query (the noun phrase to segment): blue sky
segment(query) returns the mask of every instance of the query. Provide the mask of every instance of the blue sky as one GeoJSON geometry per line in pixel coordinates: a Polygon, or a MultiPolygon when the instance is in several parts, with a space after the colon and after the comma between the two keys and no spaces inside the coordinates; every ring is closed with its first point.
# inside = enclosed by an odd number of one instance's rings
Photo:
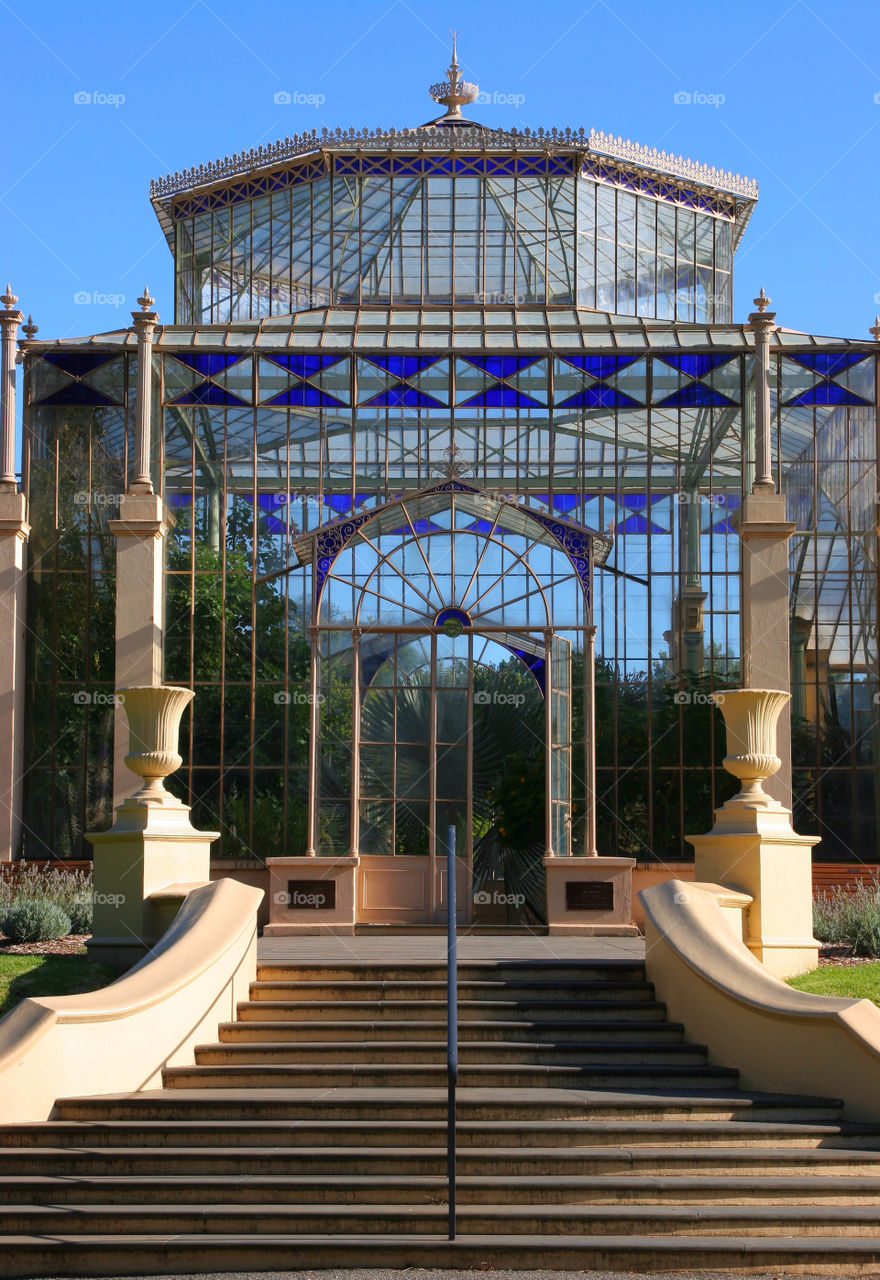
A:
{"type": "Polygon", "coordinates": [[[467,75],[494,99],[469,113],[484,123],[518,127],[591,126],[758,178],[761,197],[736,260],[734,318],[744,319],[761,284],[772,297],[779,324],[819,333],[864,338],[880,301],[880,6],[867,0],[717,4],[621,0],[424,3],[419,0],[324,0],[318,5],[258,0],[248,5],[221,0],[155,0],[149,5],[0,1],[0,37],[5,75],[4,179],[0,191],[0,271],[39,325],[42,338],[121,328],[147,282],[163,320],[173,316],[171,258],[147,197],[150,178],[306,129],[337,126],[404,127],[423,122],[439,112],[426,93],[449,64],[449,26],[460,27],[459,57],[467,75]],[[300,100],[282,106],[273,99],[284,90],[300,100]],[[100,302],[75,302],[85,292],[100,302]]]}

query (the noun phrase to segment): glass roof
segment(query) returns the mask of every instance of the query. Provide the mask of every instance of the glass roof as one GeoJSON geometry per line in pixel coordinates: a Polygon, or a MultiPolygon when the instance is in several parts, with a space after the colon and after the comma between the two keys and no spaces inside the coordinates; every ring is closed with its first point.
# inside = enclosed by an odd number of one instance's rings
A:
{"type": "MultiPolygon", "coordinates": [[[[158,325],[154,348],[240,349],[245,348],[401,349],[412,348],[450,350],[533,349],[592,349],[638,351],[705,348],[748,351],[754,348],[754,332],[745,324],[698,324],[634,318],[569,306],[471,307],[388,307],[340,306],[296,313],[282,317],[205,326],[158,325]]],[[[56,347],[136,348],[137,340],[132,328],[99,334],[24,342],[22,348],[42,354],[56,347]]],[[[798,349],[829,346],[875,351],[877,345],[870,340],[814,335],[782,328],[771,333],[771,347],[798,349]]]]}

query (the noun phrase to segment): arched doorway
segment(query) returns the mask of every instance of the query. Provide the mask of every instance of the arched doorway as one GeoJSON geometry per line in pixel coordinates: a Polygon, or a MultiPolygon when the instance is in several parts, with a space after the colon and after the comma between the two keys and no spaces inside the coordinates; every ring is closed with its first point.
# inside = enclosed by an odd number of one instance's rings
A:
{"type": "MultiPolygon", "coordinates": [[[[358,919],[409,923],[432,921],[444,911],[444,836],[449,823],[456,826],[464,919],[469,918],[474,850],[482,822],[477,730],[489,723],[496,738],[512,739],[522,723],[527,690],[542,701],[538,724],[544,750],[542,854],[571,854],[572,637],[580,632],[591,725],[592,651],[591,583],[595,550],[604,551],[608,541],[591,531],[456,480],[448,480],[349,519],[330,523],[295,544],[300,561],[313,565],[309,819],[309,855],[360,856],[358,919]]],[[[588,730],[586,776],[592,780],[592,732],[588,730]]],[[[594,814],[588,814],[584,841],[594,841],[594,814]]]]}

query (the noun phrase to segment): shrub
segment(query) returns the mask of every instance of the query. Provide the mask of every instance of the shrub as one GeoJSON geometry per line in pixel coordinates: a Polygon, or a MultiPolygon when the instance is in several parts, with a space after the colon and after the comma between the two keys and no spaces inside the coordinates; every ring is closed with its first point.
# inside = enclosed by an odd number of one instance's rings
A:
{"type": "Polygon", "coordinates": [[[41,941],[63,937],[71,931],[71,919],[59,904],[44,897],[21,896],[14,899],[3,915],[2,926],[4,934],[16,943],[41,941]]]}
{"type": "Polygon", "coordinates": [[[849,893],[839,887],[830,892],[817,895],[814,901],[813,919],[815,936],[821,941],[825,942],[850,945],[857,956],[880,956],[880,880],[875,875],[869,884],[861,885],[853,892],[849,893]]]}
{"type": "MultiPolygon", "coordinates": [[[[79,934],[90,933],[92,926],[92,892],[90,871],[49,869],[23,863],[16,875],[0,879],[0,927],[9,937],[9,932],[1,922],[13,904],[29,903],[54,908],[70,921],[67,931],[79,934]]],[[[64,936],[53,933],[44,937],[64,936]]]]}

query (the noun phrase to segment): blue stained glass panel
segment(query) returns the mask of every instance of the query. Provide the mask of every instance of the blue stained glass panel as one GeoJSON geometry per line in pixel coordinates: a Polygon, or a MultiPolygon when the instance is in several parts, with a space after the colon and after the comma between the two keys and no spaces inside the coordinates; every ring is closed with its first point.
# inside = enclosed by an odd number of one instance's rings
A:
{"type": "Polygon", "coordinates": [[[43,360],[75,377],[81,377],[103,364],[114,358],[116,352],[85,352],[77,353],[49,352],[42,357],[43,360]]]}
{"type": "Polygon", "coordinates": [[[560,357],[568,363],[599,379],[607,378],[629,366],[641,358],[637,355],[589,355],[571,354],[560,357]]]}
{"type": "MultiPolygon", "coordinates": [[[[174,359],[192,369],[205,378],[210,378],[228,368],[242,358],[241,353],[183,352],[177,351],[172,353],[174,359]]],[[[183,401],[175,401],[175,403],[186,403],[183,401]]]]}
{"type": "Polygon", "coordinates": [[[364,402],[367,407],[393,407],[397,406],[435,408],[444,407],[441,402],[421,391],[404,383],[398,383],[364,402]]]}
{"type": "Polygon", "coordinates": [[[614,407],[640,407],[639,402],[627,395],[608,386],[598,384],[588,388],[581,392],[562,401],[558,407],[564,408],[569,407],[597,408],[614,407]]]}
{"type": "Polygon", "coordinates": [[[669,532],[654,522],[639,514],[633,514],[615,526],[617,532],[645,534],[649,532],[656,533],[664,533],[669,532]]]}
{"type": "Polygon", "coordinates": [[[463,402],[464,407],[513,407],[534,408],[541,407],[540,402],[529,396],[510,387],[500,384],[468,399],[463,402]]]}
{"type": "Polygon", "coordinates": [[[538,357],[490,355],[486,356],[466,356],[467,362],[484,371],[494,378],[503,379],[517,373],[531,365],[536,363],[538,357]]]}
{"type": "Polygon", "coordinates": [[[171,403],[178,406],[213,405],[218,406],[229,405],[240,406],[246,404],[244,400],[214,383],[204,382],[174,399],[171,403]]]}
{"type": "Polygon", "coordinates": [[[323,502],[339,515],[344,514],[355,507],[359,506],[372,495],[364,493],[356,493],[352,496],[348,494],[324,494],[323,502]]]}
{"type": "Polygon", "coordinates": [[[380,367],[399,379],[409,378],[436,363],[441,357],[437,356],[365,354],[363,358],[380,367]]]}
{"type": "Polygon", "coordinates": [[[865,406],[871,403],[837,383],[828,381],[819,383],[793,398],[785,402],[785,406],[830,405],[865,406]]]}
{"type": "Polygon", "coordinates": [[[538,500],[549,505],[554,505],[559,511],[567,512],[576,508],[581,503],[581,495],[560,493],[552,496],[548,494],[536,494],[538,500]]]}
{"type": "Polygon", "coordinates": [[[265,358],[282,367],[287,369],[297,377],[306,378],[315,374],[344,358],[342,355],[330,354],[261,353],[265,358]]]}
{"type": "Polygon", "coordinates": [[[786,351],[785,354],[791,359],[825,377],[834,377],[856,364],[867,358],[863,353],[855,352],[829,352],[825,351],[802,353],[793,353],[786,351]]]}
{"type": "Polygon", "coordinates": [[[96,406],[109,406],[118,403],[93,388],[78,382],[73,382],[66,386],[61,388],[41,401],[41,405],[96,406]]]}
{"type": "Polygon", "coordinates": [[[727,397],[707,386],[699,383],[689,383],[674,394],[659,401],[659,407],[730,407],[735,403],[727,397]]]}
{"type": "Polygon", "coordinates": [[[502,646],[520,659],[533,675],[542,693],[546,694],[546,660],[542,657],[525,651],[508,644],[502,646]]]}
{"type": "Polygon", "coordinates": [[[664,355],[662,358],[664,362],[694,378],[702,378],[715,369],[733,359],[731,353],[716,352],[714,353],[688,353],[664,355]]]}
{"type": "Polygon", "coordinates": [[[282,406],[286,405],[304,407],[344,407],[342,401],[315,387],[303,382],[295,385],[266,402],[270,405],[282,406]]]}

